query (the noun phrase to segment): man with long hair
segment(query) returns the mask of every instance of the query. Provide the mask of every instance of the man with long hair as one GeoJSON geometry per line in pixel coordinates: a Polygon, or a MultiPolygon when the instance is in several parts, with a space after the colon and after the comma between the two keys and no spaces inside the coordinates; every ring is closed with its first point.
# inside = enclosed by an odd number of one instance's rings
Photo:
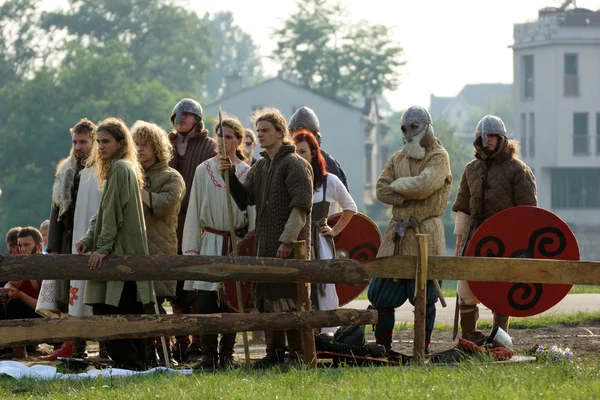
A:
{"type": "MultiPolygon", "coordinates": [[[[53,187],[51,212],[48,226],[46,251],[51,254],[71,254],[73,241],[74,218],[76,203],[80,182],[81,172],[94,147],[96,138],[96,125],[88,119],[84,118],[69,130],[72,145],[69,156],[58,163],[53,187]]],[[[69,280],[44,280],[40,292],[40,299],[45,299],[37,304],[37,312],[46,317],[57,317],[68,313],[70,290],[69,280]]],[[[85,353],[85,342],[79,340],[74,343],[70,341],[65,342],[50,355],[40,358],[45,361],[54,361],[61,357],[71,357],[74,353],[76,357],[83,357],[85,353]]]]}
{"type": "MultiPolygon", "coordinates": [[[[165,131],[157,125],[143,121],[137,121],[132,127],[131,131],[133,139],[137,147],[139,161],[143,167],[145,179],[145,185],[141,192],[144,206],[144,212],[149,251],[149,255],[177,255],[178,244],[177,235],[177,221],[182,199],[185,193],[185,183],[180,174],[174,169],[168,166],[168,162],[172,159],[172,146],[165,131]]],[[[166,298],[172,299],[175,295],[177,281],[165,280],[153,282],[155,288],[158,304],[162,304],[166,298]]],[[[147,339],[147,346],[148,357],[151,365],[156,364],[156,339],[147,339]]],[[[172,349],[168,346],[169,354],[172,349]]],[[[160,350],[159,354],[164,355],[160,350]]]]}
{"type": "MultiPolygon", "coordinates": [[[[197,166],[217,154],[217,144],[215,140],[208,136],[208,130],[204,128],[203,111],[201,105],[193,99],[185,98],[176,104],[171,115],[171,121],[175,130],[169,135],[173,148],[173,157],[168,166],[177,170],[183,177],[186,187],[186,192],[182,202],[177,225],[178,254],[182,254],[182,236],[190,195],[190,191],[197,166]]],[[[191,342],[189,336],[177,336],[174,354],[177,361],[197,362],[201,360],[200,337],[194,334],[191,342]]],[[[195,314],[195,292],[183,290],[184,281],[178,281],[176,297],[171,303],[174,314],[195,314]]]]}
{"type": "MultiPolygon", "coordinates": [[[[219,172],[220,156],[216,156],[197,166],[191,190],[190,201],[184,228],[182,249],[185,255],[229,255],[232,249],[232,243],[227,206],[227,197],[224,179],[219,172]]],[[[220,154],[223,141],[226,149],[226,155],[232,162],[235,167],[235,175],[243,183],[251,167],[244,162],[246,158],[242,150],[242,141],[244,137],[244,131],[240,122],[233,118],[226,118],[222,121],[223,133],[217,123],[214,130],[218,137],[220,154]]],[[[237,367],[233,357],[236,333],[221,334],[220,345],[217,334],[201,336],[202,358],[198,366],[204,369],[214,369],[219,365],[224,368],[229,367],[237,367]]],[[[184,289],[196,290],[196,313],[209,314],[223,312],[232,312],[223,301],[219,302],[219,283],[200,281],[186,281],[184,289]]],[[[233,211],[233,224],[237,232],[248,230],[249,222],[247,214],[234,206],[233,211]]]]}
{"type": "MultiPolygon", "coordinates": [[[[90,269],[100,268],[106,255],[115,254],[148,254],[147,236],[144,221],[142,200],[140,190],[144,185],[144,178],[142,168],[138,161],[136,148],[128,128],[121,119],[107,118],[99,124],[97,131],[98,151],[90,162],[97,166],[99,186],[103,188],[103,194],[98,212],[92,219],[87,233],[76,245],[79,255],[91,251],[88,263],[90,269]]],[[[94,315],[120,314],[144,314],[144,305],[150,305],[156,301],[152,281],[87,281],[84,302],[92,306],[94,315]]],[[[117,367],[139,370],[148,368],[144,339],[123,339],[106,341],[107,351],[117,367]]]]}
{"type": "MultiPolygon", "coordinates": [[[[245,210],[248,205],[256,205],[255,255],[259,257],[269,257],[288,258],[292,256],[293,242],[304,241],[310,247],[310,226],[313,191],[313,175],[311,166],[295,152],[295,148],[290,140],[287,124],[280,111],[272,108],[256,110],[252,117],[257,133],[259,143],[264,150],[262,156],[251,169],[243,184],[238,179],[230,159],[222,155],[219,169],[224,173],[229,173],[231,193],[240,209],[245,210]]],[[[296,284],[276,284],[258,283],[253,285],[255,303],[259,312],[279,312],[296,310],[297,295],[296,284]]],[[[265,338],[267,346],[266,357],[254,364],[258,368],[284,363],[286,333],[290,351],[291,358],[297,358],[301,353],[300,330],[265,331],[265,338]]]]}

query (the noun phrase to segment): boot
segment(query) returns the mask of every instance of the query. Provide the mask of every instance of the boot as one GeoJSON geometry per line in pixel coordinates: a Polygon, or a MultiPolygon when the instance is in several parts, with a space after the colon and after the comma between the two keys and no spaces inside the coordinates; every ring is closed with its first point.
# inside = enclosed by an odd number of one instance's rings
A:
{"type": "Polygon", "coordinates": [[[58,357],[63,357],[67,358],[72,357],[73,353],[73,346],[72,342],[68,341],[69,342],[64,342],[61,347],[55,350],[52,354],[45,356],[40,357],[40,360],[45,361],[54,361],[58,360],[58,357]]]}
{"type": "Polygon", "coordinates": [[[200,362],[195,365],[194,368],[201,369],[213,370],[217,368],[218,364],[217,344],[218,340],[218,333],[213,335],[205,335],[201,336],[201,344],[202,348],[201,355],[202,353],[200,362]]]}
{"type": "Polygon", "coordinates": [[[232,333],[230,334],[222,334],[219,345],[219,359],[220,367],[226,369],[235,369],[240,368],[240,364],[235,361],[233,356],[234,352],[234,347],[236,339],[236,333],[232,333]]]}
{"type": "Polygon", "coordinates": [[[185,356],[188,349],[190,345],[190,343],[185,341],[181,341],[177,340],[173,348],[173,355],[175,359],[178,363],[184,363],[185,361],[185,356]]]}
{"type": "Polygon", "coordinates": [[[265,357],[257,361],[253,364],[253,368],[258,369],[267,368],[284,363],[285,349],[285,331],[265,331],[266,355],[265,357]]]}
{"type": "Polygon", "coordinates": [[[287,330],[286,333],[289,348],[288,359],[286,362],[292,365],[298,365],[303,363],[302,338],[300,330],[287,330]]]}
{"type": "Polygon", "coordinates": [[[475,332],[477,328],[477,323],[479,316],[479,311],[477,305],[460,305],[460,317],[461,335],[463,339],[469,340],[469,336],[475,332]]]}
{"type": "MultiPolygon", "coordinates": [[[[174,359],[173,352],[170,341],[169,342],[169,337],[165,337],[167,350],[167,356],[169,360],[170,367],[173,368],[178,366],[178,362],[174,359]]],[[[166,367],[166,364],[164,358],[164,352],[162,347],[162,343],[160,340],[156,342],[158,347],[157,351],[159,360],[159,365],[162,366],[166,367]]]]}
{"type": "Polygon", "coordinates": [[[500,314],[494,313],[493,316],[493,328],[498,327],[499,327],[508,333],[509,323],[509,316],[507,316],[500,314]]]}
{"type": "Polygon", "coordinates": [[[391,307],[377,307],[378,317],[378,321],[375,327],[375,333],[376,343],[383,346],[387,350],[392,349],[393,336],[393,332],[395,321],[395,309],[391,307]]]}
{"type": "Polygon", "coordinates": [[[12,349],[12,352],[4,354],[0,357],[0,359],[8,360],[13,359],[23,359],[27,357],[27,355],[26,346],[17,346],[12,349]]]}
{"type": "MultiPolygon", "coordinates": [[[[185,354],[184,358],[186,363],[196,363],[201,361],[203,356],[202,353],[202,338],[197,339],[194,337],[185,354]]],[[[215,346],[216,348],[216,343],[215,346]]]]}
{"type": "Polygon", "coordinates": [[[156,352],[156,340],[154,339],[147,339],[145,340],[146,346],[146,352],[147,362],[151,369],[159,365],[156,352]]]}
{"type": "Polygon", "coordinates": [[[86,342],[84,341],[78,340],[72,342],[73,346],[73,358],[83,358],[81,359],[87,358],[86,347],[86,342]]]}

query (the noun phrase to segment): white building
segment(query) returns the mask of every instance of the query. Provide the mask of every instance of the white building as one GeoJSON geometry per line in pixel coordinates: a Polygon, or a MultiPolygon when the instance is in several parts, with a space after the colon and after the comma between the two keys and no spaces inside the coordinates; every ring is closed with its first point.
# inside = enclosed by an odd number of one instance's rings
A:
{"type": "Polygon", "coordinates": [[[384,210],[376,198],[375,187],[379,175],[388,159],[388,150],[383,140],[388,128],[379,114],[376,102],[368,99],[365,106],[360,108],[334,97],[327,96],[319,92],[278,76],[251,87],[241,88],[235,80],[234,88],[226,89],[223,96],[213,103],[205,106],[204,112],[209,115],[218,116],[219,105],[225,113],[234,115],[247,127],[252,127],[249,118],[254,110],[265,107],[274,107],[280,110],[288,120],[295,111],[303,105],[312,108],[316,113],[319,119],[322,137],[322,147],[340,163],[347,177],[350,192],[360,211],[366,213],[376,221],[384,210]]]}
{"type": "Polygon", "coordinates": [[[533,169],[537,179],[539,206],[553,211],[570,224],[578,238],[582,252],[582,258],[599,259],[600,255],[600,193],[600,12],[577,8],[566,10],[570,1],[560,8],[548,8],[540,10],[538,20],[515,25],[513,50],[514,60],[514,74],[513,101],[514,117],[524,159],[533,169]]]}

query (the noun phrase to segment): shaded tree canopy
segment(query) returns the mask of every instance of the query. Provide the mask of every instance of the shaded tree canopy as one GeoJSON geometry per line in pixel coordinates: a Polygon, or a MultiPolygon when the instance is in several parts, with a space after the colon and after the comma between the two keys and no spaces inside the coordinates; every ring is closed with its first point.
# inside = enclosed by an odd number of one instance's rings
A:
{"type": "Polygon", "coordinates": [[[395,90],[399,84],[399,70],[405,64],[402,47],[392,39],[390,29],[382,25],[370,25],[364,21],[354,24],[348,23],[347,16],[341,4],[326,0],[296,0],[297,11],[283,22],[283,26],[274,32],[278,45],[271,57],[280,64],[285,72],[294,74],[301,84],[319,90],[326,94],[352,100],[357,96],[369,97],[381,94],[385,90],[395,90]]]}
{"type": "MultiPolygon", "coordinates": [[[[256,74],[260,67],[258,58],[246,65],[244,60],[253,59],[256,47],[249,36],[238,28],[234,33],[211,29],[207,21],[218,20],[224,23],[234,23],[231,14],[200,17],[187,9],[165,0],[134,0],[127,2],[111,0],[69,0],[65,11],[42,12],[42,0],[8,0],[0,4],[0,184],[3,192],[0,202],[0,231],[3,235],[13,225],[38,225],[49,216],[52,185],[56,162],[68,155],[71,144],[69,129],[84,117],[96,122],[110,116],[122,118],[129,125],[140,119],[157,123],[171,130],[170,114],[174,105],[183,97],[194,97],[204,103],[207,99],[199,94],[206,90],[213,57],[217,54],[224,56],[235,53],[248,74],[256,74]],[[219,52],[213,52],[214,43],[219,43],[219,52]],[[220,31],[228,38],[219,38],[220,31]]],[[[3,240],[0,249],[6,248],[3,240]]]]}

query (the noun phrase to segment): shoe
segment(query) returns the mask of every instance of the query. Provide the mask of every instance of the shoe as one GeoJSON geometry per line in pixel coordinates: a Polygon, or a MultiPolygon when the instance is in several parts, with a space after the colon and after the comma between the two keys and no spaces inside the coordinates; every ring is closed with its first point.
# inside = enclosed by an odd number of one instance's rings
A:
{"type": "MultiPolygon", "coordinates": [[[[187,349],[185,353],[184,358],[185,362],[192,364],[193,363],[201,362],[202,360],[202,356],[203,354],[201,350],[202,348],[202,344],[198,342],[192,342],[187,349]]],[[[216,346],[215,344],[215,348],[216,350],[216,346]]]]}
{"type": "Polygon", "coordinates": [[[235,361],[233,356],[234,352],[234,347],[236,339],[236,333],[231,334],[222,334],[220,339],[219,348],[219,363],[221,368],[226,369],[237,369],[241,367],[241,365],[235,361]]]}
{"type": "Polygon", "coordinates": [[[58,356],[59,357],[69,358],[73,356],[73,347],[72,342],[68,341],[69,342],[64,342],[62,346],[51,354],[46,356],[39,357],[40,360],[45,361],[54,361],[58,360],[58,356]]]}

